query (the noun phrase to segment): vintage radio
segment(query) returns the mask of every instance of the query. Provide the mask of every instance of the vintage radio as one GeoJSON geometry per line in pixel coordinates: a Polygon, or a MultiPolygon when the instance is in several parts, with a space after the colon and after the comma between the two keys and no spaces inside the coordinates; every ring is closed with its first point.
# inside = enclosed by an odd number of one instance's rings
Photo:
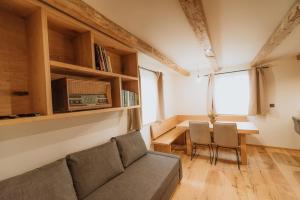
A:
{"type": "Polygon", "coordinates": [[[100,81],[94,80],[88,80],[65,78],[54,80],[52,82],[52,96],[53,106],[54,112],[59,112],[74,111],[94,109],[112,107],[111,90],[111,86],[109,82],[100,81]]]}

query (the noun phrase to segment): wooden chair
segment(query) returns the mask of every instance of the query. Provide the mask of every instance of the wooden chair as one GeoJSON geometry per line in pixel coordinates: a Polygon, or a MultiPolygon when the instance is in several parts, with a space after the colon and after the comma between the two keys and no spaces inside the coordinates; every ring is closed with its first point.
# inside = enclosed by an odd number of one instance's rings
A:
{"type": "Polygon", "coordinates": [[[235,150],[237,159],[238,168],[240,169],[240,162],[239,155],[240,147],[238,141],[238,136],[237,125],[234,123],[215,123],[213,129],[214,144],[216,148],[215,165],[216,165],[218,158],[218,152],[219,148],[224,148],[231,149],[235,150]]]}
{"type": "Polygon", "coordinates": [[[210,158],[210,162],[212,165],[214,155],[213,150],[211,136],[210,132],[209,123],[208,122],[204,122],[190,121],[189,123],[189,127],[191,143],[192,147],[191,158],[192,161],[194,155],[196,155],[197,147],[201,146],[208,147],[209,149],[210,158]]]}

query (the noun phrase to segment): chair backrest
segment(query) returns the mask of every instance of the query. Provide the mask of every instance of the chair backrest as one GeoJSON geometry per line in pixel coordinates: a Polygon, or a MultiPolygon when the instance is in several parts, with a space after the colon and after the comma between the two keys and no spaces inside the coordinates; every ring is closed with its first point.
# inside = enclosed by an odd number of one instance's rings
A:
{"type": "Polygon", "coordinates": [[[189,129],[191,141],[192,143],[203,144],[210,144],[211,142],[211,138],[209,124],[208,122],[204,122],[190,121],[189,124],[189,129]]]}
{"type": "Polygon", "coordinates": [[[237,127],[236,123],[215,123],[213,128],[214,130],[213,135],[214,133],[214,142],[218,145],[228,147],[237,147],[238,145],[238,134],[237,127]]]}

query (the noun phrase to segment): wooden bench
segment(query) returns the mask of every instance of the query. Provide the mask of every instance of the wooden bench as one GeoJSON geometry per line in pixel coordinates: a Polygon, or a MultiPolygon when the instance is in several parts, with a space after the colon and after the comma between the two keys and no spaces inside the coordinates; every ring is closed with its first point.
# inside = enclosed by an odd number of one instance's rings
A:
{"type": "Polygon", "coordinates": [[[151,132],[152,146],[153,144],[154,151],[157,151],[169,153],[172,152],[173,149],[177,147],[183,148],[186,153],[186,135],[185,137],[186,128],[175,127],[178,123],[177,116],[175,116],[161,122],[154,123],[150,126],[151,132]]]}
{"type": "MultiPolygon", "coordinates": [[[[190,150],[190,139],[188,129],[180,127],[176,127],[176,125],[184,121],[189,120],[209,121],[208,116],[204,115],[177,115],[161,122],[154,123],[150,126],[151,132],[151,136],[153,148],[155,151],[166,152],[170,153],[174,149],[183,149],[189,156],[190,150]]],[[[248,121],[247,116],[229,115],[217,115],[217,121],[228,121],[243,122],[248,121]]]]}

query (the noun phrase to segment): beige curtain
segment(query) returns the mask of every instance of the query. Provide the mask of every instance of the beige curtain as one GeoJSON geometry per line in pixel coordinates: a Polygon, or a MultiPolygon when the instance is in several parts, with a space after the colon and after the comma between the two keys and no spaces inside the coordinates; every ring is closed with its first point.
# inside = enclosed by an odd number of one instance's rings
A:
{"type": "Polygon", "coordinates": [[[141,130],[141,114],[140,110],[142,109],[138,108],[135,108],[133,109],[129,109],[127,112],[127,121],[128,119],[127,128],[128,132],[131,132],[141,130]]]}
{"type": "Polygon", "coordinates": [[[165,114],[164,103],[164,99],[163,82],[163,73],[161,72],[156,72],[157,80],[158,97],[157,114],[157,120],[160,121],[165,119],[165,114]]]}
{"type": "Polygon", "coordinates": [[[250,85],[250,98],[249,111],[249,115],[266,115],[269,111],[267,96],[266,85],[266,73],[265,69],[261,68],[253,68],[249,71],[250,85]]]}
{"type": "Polygon", "coordinates": [[[214,103],[215,105],[214,94],[214,74],[210,74],[209,76],[208,74],[208,83],[207,100],[207,110],[208,114],[215,114],[216,112],[215,107],[214,103]]]}
{"type": "MultiPolygon", "coordinates": [[[[127,128],[128,132],[131,132],[141,130],[142,126],[142,112],[141,108],[133,108],[135,109],[131,109],[127,110],[127,128]]],[[[139,83],[139,94],[142,94],[141,93],[141,87],[140,89],[141,80],[140,71],[138,71],[139,83]]],[[[139,101],[138,101],[140,105],[142,104],[141,100],[141,96],[139,95],[139,101]]]]}

